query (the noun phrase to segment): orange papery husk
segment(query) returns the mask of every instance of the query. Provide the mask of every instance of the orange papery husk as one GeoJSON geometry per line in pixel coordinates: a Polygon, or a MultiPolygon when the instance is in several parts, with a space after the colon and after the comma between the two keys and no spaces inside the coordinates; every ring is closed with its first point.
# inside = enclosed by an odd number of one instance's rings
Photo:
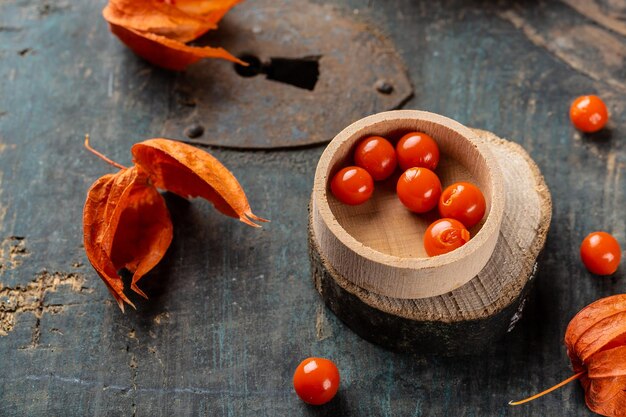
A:
{"type": "Polygon", "coordinates": [[[111,32],[115,34],[118,38],[139,56],[151,63],[162,68],[174,71],[181,71],[200,60],[206,58],[220,58],[246,65],[223,48],[201,47],[189,46],[181,42],[148,32],[143,32],[114,25],[110,25],[111,32]]]}
{"type": "Polygon", "coordinates": [[[264,222],[268,221],[253,214],[246,196],[240,184],[233,174],[213,156],[193,146],[167,139],[157,138],[144,141],[134,145],[131,149],[135,164],[147,172],[156,187],[165,190],[172,192],[184,198],[201,197],[211,202],[217,210],[229,216],[237,218],[249,225],[259,227],[254,221],[264,222]]]}
{"type": "MultiPolygon", "coordinates": [[[[586,403],[590,410],[601,415],[611,417],[626,417],[626,294],[620,294],[598,300],[584,308],[570,321],[565,334],[565,343],[568,355],[571,361],[575,375],[564,382],[570,382],[578,378],[584,388],[586,403]]],[[[528,399],[509,404],[516,405],[531,401],[565,384],[562,383],[528,399]]]]}
{"type": "Polygon", "coordinates": [[[164,199],[157,188],[172,192],[184,198],[201,197],[211,202],[221,212],[254,227],[260,227],[254,221],[264,222],[268,221],[253,214],[243,189],[232,173],[210,154],[193,146],[167,139],[150,139],[135,145],[131,149],[135,164],[132,168],[123,167],[91,148],[86,137],[85,147],[110,164],[120,169],[116,174],[107,174],[95,181],[88,191],[83,213],[84,246],[88,259],[123,311],[125,303],[135,307],[124,292],[124,286],[118,271],[125,269],[133,274],[130,287],[134,292],[147,298],[146,294],[137,286],[137,282],[159,263],[165,254],[172,240],[173,227],[164,199]]]}
{"type": "Polygon", "coordinates": [[[243,62],[222,48],[192,46],[185,44],[196,39],[208,31],[217,27],[217,23],[239,0],[168,0],[111,0],[103,10],[103,16],[110,26],[111,31],[127,46],[138,55],[155,65],[179,72],[202,58],[219,58],[243,64],[243,62]]]}
{"type": "Polygon", "coordinates": [[[96,181],[88,191],[83,213],[84,246],[89,261],[107,286],[122,310],[125,302],[135,307],[124,293],[124,286],[118,271],[124,268],[133,273],[130,289],[145,297],[144,293],[137,287],[137,282],[160,261],[169,247],[173,234],[173,228],[164,199],[150,182],[148,176],[138,166],[120,170],[118,173],[105,175],[96,181]]]}
{"type": "Polygon", "coordinates": [[[586,394],[586,403],[591,410],[599,414],[612,417],[626,417],[626,294],[620,294],[598,300],[583,309],[572,319],[566,331],[565,342],[569,356],[575,372],[587,371],[580,379],[586,394]]]}

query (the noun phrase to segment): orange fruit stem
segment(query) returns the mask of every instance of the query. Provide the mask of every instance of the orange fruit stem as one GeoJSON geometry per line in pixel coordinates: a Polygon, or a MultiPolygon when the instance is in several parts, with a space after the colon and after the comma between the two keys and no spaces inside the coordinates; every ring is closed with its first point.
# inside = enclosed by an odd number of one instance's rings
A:
{"type": "Polygon", "coordinates": [[[530,402],[547,394],[560,388],[565,385],[569,384],[571,382],[578,379],[586,373],[586,371],[582,371],[578,373],[557,384],[550,388],[544,391],[532,396],[522,400],[518,401],[510,401],[508,405],[515,406],[520,405],[525,403],[530,402]]]}
{"type": "Polygon", "coordinates": [[[89,134],[85,134],[85,140],[84,145],[86,149],[97,156],[101,159],[113,166],[120,169],[127,169],[123,165],[119,164],[112,160],[107,157],[90,146],[89,141],[89,134]]]}

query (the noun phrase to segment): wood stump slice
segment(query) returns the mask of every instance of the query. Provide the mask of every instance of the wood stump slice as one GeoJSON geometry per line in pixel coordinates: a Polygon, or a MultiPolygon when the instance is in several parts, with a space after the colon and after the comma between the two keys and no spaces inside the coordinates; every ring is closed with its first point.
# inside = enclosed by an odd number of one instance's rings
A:
{"type": "Polygon", "coordinates": [[[549,190],[537,166],[523,148],[517,144],[500,138],[489,132],[474,129],[475,134],[486,142],[499,164],[504,178],[505,198],[504,214],[494,252],[484,268],[466,284],[447,293],[427,298],[409,299],[384,296],[360,287],[340,275],[320,253],[319,244],[312,227],[312,216],[309,217],[309,253],[315,286],[326,304],[345,324],[364,339],[394,350],[432,354],[453,355],[478,353],[502,337],[506,332],[511,331],[520,318],[537,270],[537,259],[544,246],[551,218],[551,199],[549,190]]]}

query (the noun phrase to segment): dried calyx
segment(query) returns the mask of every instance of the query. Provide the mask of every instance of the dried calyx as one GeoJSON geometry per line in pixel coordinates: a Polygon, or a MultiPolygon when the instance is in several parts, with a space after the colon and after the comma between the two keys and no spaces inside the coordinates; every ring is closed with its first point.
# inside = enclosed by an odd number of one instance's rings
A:
{"type": "Polygon", "coordinates": [[[567,349],[575,374],[566,380],[543,392],[521,401],[511,402],[510,405],[518,405],[529,402],[557,389],[570,382],[579,379],[586,393],[586,404],[593,412],[610,417],[626,417],[626,294],[620,294],[598,300],[581,310],[571,321],[566,331],[565,342],[567,349]]]}
{"type": "Polygon", "coordinates": [[[215,158],[206,152],[186,144],[166,139],[150,139],[134,145],[131,150],[134,157],[134,166],[127,168],[113,161],[91,148],[88,135],[84,141],[87,149],[118,169],[118,173],[105,175],[94,182],[87,194],[83,215],[84,246],[89,260],[123,311],[125,303],[135,307],[124,293],[124,286],[118,271],[124,268],[133,274],[130,287],[136,293],[147,298],[146,294],[137,287],[137,282],[161,261],[173,238],[173,226],[165,202],[158,189],[169,191],[184,198],[201,197],[211,202],[222,213],[235,218],[251,226],[260,227],[255,221],[262,222],[268,221],[253,214],[242,187],[232,173],[215,158]]]}
{"type": "Polygon", "coordinates": [[[179,71],[203,58],[221,58],[244,65],[248,65],[222,48],[193,46],[186,44],[196,39],[212,29],[217,28],[217,24],[227,12],[242,0],[111,0],[103,10],[103,16],[110,26],[110,31],[135,53],[153,64],[163,68],[179,71]]]}

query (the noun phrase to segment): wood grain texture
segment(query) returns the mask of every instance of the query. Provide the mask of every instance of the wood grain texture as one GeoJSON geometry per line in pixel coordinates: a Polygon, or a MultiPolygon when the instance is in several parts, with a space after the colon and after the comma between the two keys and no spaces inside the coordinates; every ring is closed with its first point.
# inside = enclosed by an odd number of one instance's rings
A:
{"type": "MultiPolygon", "coordinates": [[[[401,110],[381,113],[361,119],[342,130],[326,148],[317,166],[313,188],[311,210],[311,224],[322,257],[343,277],[358,286],[384,296],[408,299],[427,298],[443,294],[458,288],[474,277],[487,263],[496,245],[506,198],[501,168],[486,142],[478,135],[456,121],[433,113],[411,110],[401,110]],[[423,232],[433,220],[423,216],[406,215],[407,210],[395,196],[397,177],[384,184],[376,183],[376,189],[369,201],[357,207],[346,206],[333,197],[328,184],[338,170],[351,163],[355,145],[366,136],[379,135],[393,141],[411,131],[425,132],[436,140],[441,153],[441,159],[447,162],[436,169],[444,188],[456,181],[467,179],[468,174],[484,194],[487,204],[487,212],[483,223],[472,230],[472,239],[462,247],[447,255],[428,257],[422,250],[423,232]]],[[[519,184],[519,191],[524,192],[527,181],[519,184]]]]}
{"type": "Polygon", "coordinates": [[[366,339],[395,350],[443,355],[458,355],[475,354],[501,339],[506,332],[512,331],[523,312],[527,296],[536,274],[538,257],[544,246],[552,214],[550,193],[538,168],[522,148],[485,131],[476,131],[500,164],[506,192],[504,215],[495,250],[484,268],[466,284],[439,296],[414,299],[403,299],[399,297],[388,297],[360,287],[343,275],[326,256],[320,245],[314,225],[314,211],[310,215],[309,238],[309,252],[315,286],[327,305],[353,330],[366,339]]]}
{"type": "MultiPolygon", "coordinates": [[[[256,212],[273,220],[260,234],[218,214],[207,204],[167,197],[175,223],[175,240],[161,265],[145,280],[149,301],[138,300],[138,310],[122,315],[95,273],[85,266],[80,220],[87,187],[109,169],[82,150],[83,134],[90,132],[93,145],[119,163],[130,163],[129,146],[147,137],[159,137],[170,109],[177,105],[176,75],[154,69],[134,57],[110,35],[99,13],[105,1],[0,1],[0,254],[2,290],[32,297],[16,314],[13,329],[0,339],[0,415],[5,416],[324,416],[395,417],[399,416],[512,417],[549,416],[590,417],[581,388],[573,384],[528,406],[509,408],[507,402],[538,391],[571,375],[562,339],[567,324],[577,311],[598,298],[625,291],[624,266],[610,279],[590,276],[578,260],[578,245],[593,230],[611,231],[626,247],[626,126],[623,76],[614,68],[602,78],[569,64],[544,44],[536,43],[501,14],[511,10],[544,35],[563,20],[574,25],[596,25],[593,20],[558,1],[443,0],[438,2],[411,0],[324,0],[317,3],[333,4],[380,29],[402,55],[417,93],[405,107],[426,109],[519,142],[539,165],[553,196],[554,216],[534,291],[515,330],[471,359],[446,359],[391,352],[363,340],[325,308],[311,282],[307,254],[307,208],[320,148],[267,152],[211,151],[239,178],[256,212]],[[294,396],[289,380],[300,359],[313,355],[334,358],[343,374],[339,396],[324,408],[307,407],[294,396]],[[575,132],[566,112],[573,97],[592,92],[604,97],[612,116],[609,130],[590,136],[575,132]],[[51,292],[48,283],[55,276],[80,275],[84,280],[79,289],[66,278],[51,292]]],[[[589,61],[603,63],[603,46],[580,40],[589,61]]],[[[0,304],[9,315],[14,308],[1,296],[0,304]]],[[[614,31],[608,34],[626,46],[626,39],[614,31]]],[[[341,112],[341,97],[330,111],[341,112]]],[[[253,7],[255,0],[248,0],[238,7],[253,7]]]]}
{"type": "Polygon", "coordinates": [[[624,46],[625,26],[622,17],[626,6],[620,1],[591,0],[587,1],[573,0],[562,0],[548,8],[540,2],[536,7],[522,7],[514,3],[510,8],[501,8],[497,12],[499,17],[509,22],[526,36],[528,40],[551,54],[557,59],[577,72],[597,81],[610,85],[614,91],[610,94],[624,94],[624,65],[626,65],[626,50],[624,46]],[[570,13],[574,9],[578,13],[570,13]]]}
{"type": "Polygon", "coordinates": [[[611,30],[621,35],[626,36],[626,23],[623,18],[626,11],[626,6],[623,2],[607,0],[608,1],[596,0],[589,1],[583,0],[560,0],[574,9],[584,16],[606,28],[611,30]]]}

